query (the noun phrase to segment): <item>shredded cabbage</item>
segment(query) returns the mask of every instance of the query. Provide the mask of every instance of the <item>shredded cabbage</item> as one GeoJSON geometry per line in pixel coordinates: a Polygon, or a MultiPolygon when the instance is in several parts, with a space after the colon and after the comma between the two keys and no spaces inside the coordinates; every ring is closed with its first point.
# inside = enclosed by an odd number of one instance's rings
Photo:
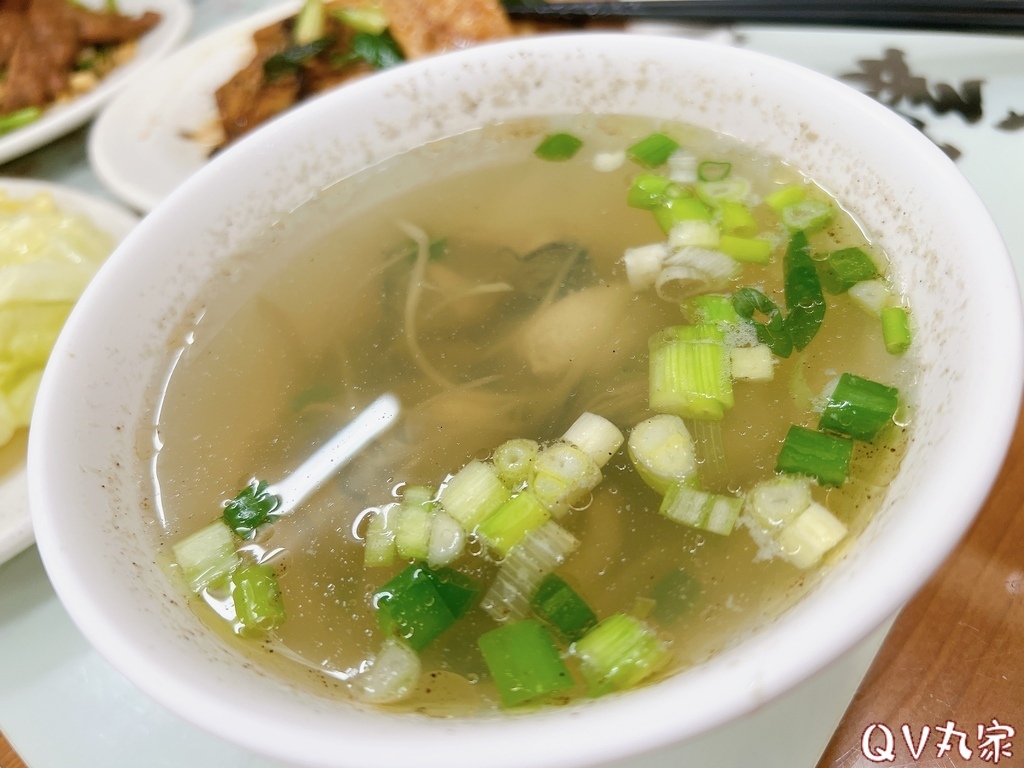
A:
{"type": "Polygon", "coordinates": [[[113,249],[114,241],[84,216],[62,212],[49,194],[39,194],[27,199],[15,199],[0,190],[0,445],[7,443],[18,429],[28,425],[42,371],[60,331],[72,307],[99,266],[113,249]]]}

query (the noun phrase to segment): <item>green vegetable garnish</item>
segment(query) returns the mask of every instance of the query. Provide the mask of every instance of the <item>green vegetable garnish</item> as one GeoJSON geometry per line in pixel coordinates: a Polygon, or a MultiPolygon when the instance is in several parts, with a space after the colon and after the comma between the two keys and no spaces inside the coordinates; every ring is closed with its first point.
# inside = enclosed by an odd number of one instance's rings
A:
{"type": "Polygon", "coordinates": [[[880,316],[882,324],[883,339],[887,352],[894,355],[902,354],[908,349],[911,343],[911,335],[909,315],[903,307],[886,307],[881,310],[880,316]]]}
{"type": "Polygon", "coordinates": [[[281,504],[281,498],[267,491],[268,482],[254,480],[233,499],[226,504],[223,515],[225,521],[235,534],[242,538],[250,538],[258,527],[271,521],[281,504]]]}
{"type": "Polygon", "coordinates": [[[565,161],[571,159],[579,150],[582,146],[582,140],[568,133],[556,133],[547,136],[537,147],[533,153],[540,159],[551,161],[565,161]]]}
{"type": "Polygon", "coordinates": [[[720,181],[728,176],[731,171],[732,164],[728,162],[716,161],[705,161],[700,163],[697,170],[698,178],[702,181],[707,182],[720,181]]]}
{"type": "Polygon", "coordinates": [[[899,394],[897,389],[850,373],[843,373],[828,401],[819,421],[819,429],[834,432],[870,442],[886,424],[890,423],[899,405],[899,394]]]}
{"type": "Polygon", "coordinates": [[[829,253],[823,261],[818,264],[820,278],[824,289],[829,293],[834,295],[844,293],[857,283],[879,277],[879,272],[873,260],[861,248],[852,247],[829,253]]]}
{"type": "Polygon", "coordinates": [[[573,687],[574,682],[549,632],[536,620],[524,620],[502,626],[480,636],[478,643],[482,654],[497,688],[504,706],[511,707],[550,695],[573,687]]]}
{"type": "Polygon", "coordinates": [[[648,210],[653,210],[670,198],[684,196],[683,191],[670,179],[664,176],[648,173],[639,174],[634,180],[627,195],[627,203],[630,207],[648,210]]]}
{"type": "Polygon", "coordinates": [[[758,290],[750,287],[745,287],[734,292],[732,300],[733,306],[739,316],[754,325],[759,342],[768,346],[777,357],[787,358],[792,354],[793,341],[781,310],[774,302],[758,290]],[[759,314],[767,318],[763,322],[754,318],[759,314]]]}
{"type": "Polygon", "coordinates": [[[362,60],[377,70],[385,69],[399,64],[405,61],[405,57],[397,43],[389,32],[385,31],[379,34],[373,34],[362,32],[357,33],[353,36],[351,44],[351,54],[352,60],[362,60]]]}
{"type": "Polygon", "coordinates": [[[279,585],[273,567],[267,564],[253,564],[238,567],[231,575],[231,593],[238,623],[235,633],[246,636],[259,636],[282,625],[286,617],[279,585]]]}
{"type": "Polygon", "coordinates": [[[627,156],[642,167],[653,168],[663,165],[674,152],[679,148],[679,144],[672,138],[662,133],[653,133],[627,149],[627,156]]]}
{"type": "Polygon", "coordinates": [[[0,136],[29,124],[39,119],[42,115],[42,110],[38,107],[25,107],[0,117],[0,136]]]}
{"type": "Polygon", "coordinates": [[[848,475],[853,446],[852,438],[838,436],[794,425],[787,434],[777,460],[776,471],[816,478],[821,484],[838,486],[844,483],[848,475]]]}
{"type": "Polygon", "coordinates": [[[536,615],[554,627],[564,639],[571,642],[577,640],[597,623],[596,614],[577,592],[559,576],[552,573],[544,578],[530,602],[531,608],[536,615]]]}
{"type": "Polygon", "coordinates": [[[455,622],[456,617],[439,591],[429,569],[423,564],[415,563],[407,567],[375,592],[372,603],[377,610],[378,625],[385,634],[405,640],[418,653],[455,622]]]}
{"type": "Polygon", "coordinates": [[[793,347],[799,351],[804,349],[817,333],[824,319],[826,307],[820,280],[814,262],[811,257],[806,235],[802,230],[793,233],[783,262],[785,299],[788,312],[786,319],[786,326],[792,339],[793,347]]]}
{"type": "Polygon", "coordinates": [[[319,55],[328,49],[335,40],[330,36],[320,38],[309,43],[291,46],[284,51],[268,58],[263,64],[264,74],[268,81],[273,81],[283,76],[297,72],[305,62],[319,55]]]}

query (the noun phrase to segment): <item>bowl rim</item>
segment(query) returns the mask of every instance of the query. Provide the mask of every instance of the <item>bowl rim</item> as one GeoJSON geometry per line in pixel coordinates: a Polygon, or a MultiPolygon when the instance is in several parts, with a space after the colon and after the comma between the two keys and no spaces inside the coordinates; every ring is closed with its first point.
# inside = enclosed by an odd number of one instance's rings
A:
{"type": "MultiPolygon", "coordinates": [[[[120,632],[116,614],[71,565],[70,543],[62,535],[45,457],[64,429],[54,418],[53,403],[69,394],[60,373],[74,352],[79,319],[94,311],[115,281],[114,273],[132,261],[148,240],[173,231],[175,218],[199,195],[225,189],[222,181],[233,169],[259,162],[268,148],[287,141],[295,128],[334,108],[335,102],[354,101],[423,73],[445,73],[468,61],[506,56],[536,56],[568,47],[595,49],[619,46],[647,54],[685,48],[711,60],[734,59],[796,78],[862,110],[905,142],[909,149],[934,160],[934,174],[958,191],[968,212],[982,222],[981,246],[1006,257],[1003,271],[992,276],[1017,288],[1006,249],[981,201],[951,162],[929,141],[886,108],[841,83],[791,63],[751,51],[697,41],[651,36],[590,33],[583,35],[558,35],[498,42],[404,65],[319,97],[282,116],[227,151],[189,178],[140,223],[113,255],[76,307],[43,379],[29,443],[29,491],[39,550],[53,586],[77,626],[98,651],[146,694],[188,720],[228,740],[253,748],[243,737],[242,699],[218,700],[193,687],[193,681],[120,632]]],[[[257,727],[283,741],[261,744],[262,751],[279,758],[314,765],[406,764],[413,753],[430,766],[429,748],[457,738],[478,745],[523,733],[523,722],[532,736],[518,741],[514,751],[496,757],[494,765],[585,765],[660,747],[738,717],[786,691],[842,654],[891,617],[950,553],[975,517],[966,513],[905,557],[904,566],[916,576],[894,587],[884,574],[875,574],[869,591],[889,597],[865,609],[860,621],[830,628],[827,643],[801,649],[801,655],[752,677],[749,669],[729,656],[720,657],[659,684],[574,709],[519,716],[425,723],[402,720],[416,746],[382,745],[350,744],[352,762],[334,763],[325,750],[338,745],[338,734],[326,735],[293,719],[284,724],[261,718],[257,727]],[[701,712],[681,725],[673,717],[638,718],[637,711],[671,713],[680,693],[696,682],[710,693],[701,712]],[[757,690],[735,697],[713,681],[747,685],[755,678],[757,690]],[[588,737],[552,754],[550,744],[566,740],[567,733],[583,735],[582,722],[588,737]]],[[[964,480],[959,497],[977,511],[994,482],[1013,433],[1014,417],[1000,421],[991,417],[997,411],[1015,416],[1024,380],[1024,321],[1008,330],[1006,357],[1000,362],[1006,375],[994,381],[983,406],[990,418],[981,420],[990,428],[981,452],[983,470],[964,480]]],[[[770,657],[783,644],[814,635],[814,610],[822,600],[813,593],[788,612],[783,629],[744,641],[743,649],[770,657]]],[[[856,584],[833,583],[833,597],[856,598],[856,584]]],[[[436,765],[472,765],[449,751],[436,765]]],[[[1015,303],[1006,298],[1006,311],[1021,318],[1019,294],[1015,303]]]]}

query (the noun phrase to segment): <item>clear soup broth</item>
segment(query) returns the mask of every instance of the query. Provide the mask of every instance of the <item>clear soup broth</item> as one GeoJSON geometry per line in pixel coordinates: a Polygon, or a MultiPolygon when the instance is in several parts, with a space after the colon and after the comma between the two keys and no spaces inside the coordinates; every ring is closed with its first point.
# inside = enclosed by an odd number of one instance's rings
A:
{"type": "MultiPolygon", "coordinates": [[[[279,674],[301,678],[331,694],[439,716],[558,704],[642,685],[707,659],[770,621],[807,591],[869,521],[902,457],[913,372],[905,335],[883,333],[883,318],[907,319],[884,257],[845,206],[786,164],[702,129],[629,117],[521,121],[430,144],[342,181],[267,228],[196,305],[194,326],[182,329],[159,388],[152,468],[163,553],[202,620],[279,674]],[[485,468],[491,481],[510,440],[527,441],[500,504],[530,493],[539,467],[530,452],[569,445],[570,458],[552,463],[566,492],[520,513],[468,512],[454,480],[467,465],[485,468]],[[399,406],[394,420],[296,507],[271,495],[311,454],[387,392],[399,406]],[[696,408],[651,393],[665,330],[710,327],[694,344],[723,366],[696,408]],[[460,595],[438,626],[422,604],[396,611],[403,586],[455,572],[460,595]],[[845,373],[876,384],[863,403],[835,402],[845,373]],[[570,158],[538,147],[557,132],[582,141],[570,158]],[[577,464],[592,478],[591,435],[600,435],[599,483],[578,481],[577,464]],[[262,506],[270,515],[226,524],[237,492],[244,512],[262,506]],[[843,433],[850,409],[867,416],[869,436],[843,433]],[[654,439],[643,446],[637,425],[667,415],[654,439]],[[794,425],[827,442],[787,446],[794,425]],[[601,417],[582,440],[572,430],[582,413],[601,417]],[[213,529],[215,545],[182,548],[213,529]],[[542,557],[529,548],[548,534],[542,557]],[[757,491],[767,492],[769,507],[757,508],[757,491]]],[[[432,581],[427,604],[450,595],[432,581]]]]}

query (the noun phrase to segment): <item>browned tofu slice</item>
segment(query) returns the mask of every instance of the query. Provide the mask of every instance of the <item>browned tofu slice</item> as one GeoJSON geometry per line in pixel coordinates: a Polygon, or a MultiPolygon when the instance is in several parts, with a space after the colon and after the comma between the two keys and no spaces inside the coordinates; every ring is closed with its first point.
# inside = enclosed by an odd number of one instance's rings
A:
{"type": "Polygon", "coordinates": [[[407,57],[412,59],[448,50],[468,47],[476,43],[511,36],[512,26],[499,0],[400,0],[383,0],[382,5],[388,18],[390,32],[407,57]]]}

